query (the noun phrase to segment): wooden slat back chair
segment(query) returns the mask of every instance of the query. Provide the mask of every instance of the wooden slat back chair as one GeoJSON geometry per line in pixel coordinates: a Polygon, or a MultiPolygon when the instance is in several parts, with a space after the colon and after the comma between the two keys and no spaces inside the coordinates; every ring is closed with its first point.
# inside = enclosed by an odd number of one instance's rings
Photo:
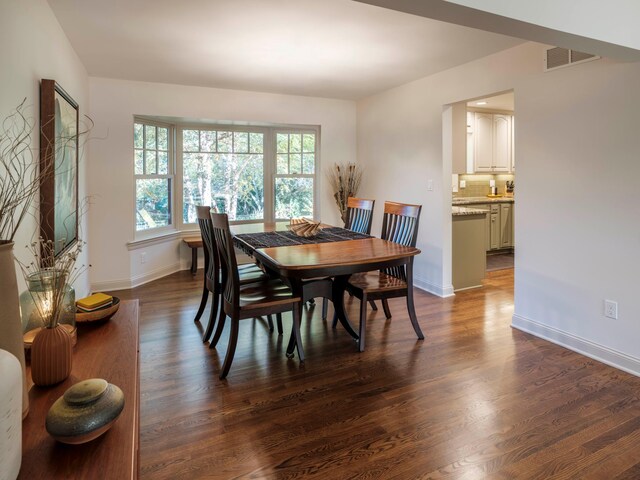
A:
{"type": "Polygon", "coordinates": [[[301,345],[299,326],[300,322],[301,298],[293,295],[291,289],[278,278],[268,278],[260,281],[247,284],[241,284],[233,242],[229,227],[227,214],[211,213],[213,233],[221,264],[223,288],[222,299],[222,309],[225,315],[217,326],[214,338],[219,339],[228,315],[231,326],[227,351],[219,379],[224,379],[228,373],[234,358],[239,332],[239,320],[291,311],[293,318],[291,343],[296,342],[300,359],[304,360],[301,345]]]}
{"type": "MultiPolygon", "coordinates": [[[[222,289],[222,285],[220,260],[216,246],[212,228],[211,211],[216,212],[215,207],[203,206],[197,206],[197,219],[203,243],[204,257],[204,281],[202,297],[194,322],[199,321],[206,307],[210,292],[213,298],[208,324],[203,335],[203,343],[210,339],[216,320],[216,314],[219,318],[222,312],[219,308],[219,300],[222,289]]],[[[239,266],[240,283],[248,283],[266,278],[266,274],[254,264],[248,264],[239,266]]],[[[272,322],[269,318],[269,328],[273,330],[272,322]]],[[[282,333],[281,323],[278,323],[279,333],[282,333]]]]}
{"type": "MultiPolygon", "coordinates": [[[[347,216],[344,228],[356,232],[361,233],[370,234],[371,230],[375,200],[363,199],[353,197],[349,197],[347,201],[347,216]]],[[[328,299],[324,297],[322,307],[322,318],[324,321],[327,317],[328,305],[328,299]]],[[[372,309],[377,310],[374,302],[371,302],[372,309]]],[[[334,320],[337,322],[337,318],[334,320]]]]}
{"type": "Polygon", "coordinates": [[[348,229],[355,232],[370,234],[371,230],[375,200],[362,199],[349,196],[347,204],[347,217],[344,228],[348,229]]]}
{"type": "MultiPolygon", "coordinates": [[[[359,343],[359,350],[364,352],[366,336],[367,301],[381,299],[386,319],[392,318],[388,303],[388,298],[407,297],[407,307],[412,324],[419,339],[423,339],[424,337],[417,320],[414,307],[412,285],[408,285],[407,278],[407,272],[405,266],[398,266],[378,271],[352,275],[347,285],[348,292],[361,299],[360,314],[359,343]]],[[[401,245],[415,247],[417,240],[421,205],[413,205],[390,202],[385,203],[381,238],[401,245]]],[[[408,268],[412,268],[412,260],[408,268]]]]}

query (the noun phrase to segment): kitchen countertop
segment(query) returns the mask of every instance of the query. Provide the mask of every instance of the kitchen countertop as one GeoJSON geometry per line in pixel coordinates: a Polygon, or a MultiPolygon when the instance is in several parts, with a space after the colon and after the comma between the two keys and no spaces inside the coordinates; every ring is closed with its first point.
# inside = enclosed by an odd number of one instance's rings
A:
{"type": "Polygon", "coordinates": [[[452,215],[455,216],[478,215],[485,215],[489,212],[486,210],[466,207],[452,206],[452,215]]]}
{"type": "Polygon", "coordinates": [[[471,205],[476,204],[499,203],[514,203],[514,196],[506,197],[485,197],[454,197],[452,200],[452,205],[471,205]]]}

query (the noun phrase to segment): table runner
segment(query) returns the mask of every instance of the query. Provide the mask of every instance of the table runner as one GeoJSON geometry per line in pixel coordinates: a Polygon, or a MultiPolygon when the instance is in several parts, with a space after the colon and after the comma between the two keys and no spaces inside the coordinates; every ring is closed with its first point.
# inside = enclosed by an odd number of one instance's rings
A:
{"type": "Polygon", "coordinates": [[[250,255],[257,249],[262,248],[287,246],[336,242],[371,238],[370,235],[360,233],[337,227],[329,227],[321,230],[314,236],[309,238],[298,236],[292,232],[288,231],[266,232],[239,234],[234,237],[240,241],[236,242],[237,246],[250,255]]]}

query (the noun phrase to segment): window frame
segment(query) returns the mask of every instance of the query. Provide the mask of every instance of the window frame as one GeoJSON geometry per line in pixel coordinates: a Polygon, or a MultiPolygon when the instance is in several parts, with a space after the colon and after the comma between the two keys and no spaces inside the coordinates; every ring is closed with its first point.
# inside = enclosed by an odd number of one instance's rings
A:
{"type": "Polygon", "coordinates": [[[267,124],[229,124],[212,122],[164,121],[155,117],[135,115],[131,127],[132,140],[133,200],[133,237],[132,248],[139,241],[165,237],[173,239],[172,233],[177,234],[198,231],[197,223],[184,223],[184,172],[182,138],[184,130],[246,132],[263,134],[263,158],[264,218],[256,220],[234,220],[230,224],[244,224],[270,222],[285,220],[275,218],[275,198],[276,178],[296,178],[300,177],[313,179],[313,218],[318,219],[320,215],[321,161],[321,127],[317,125],[267,124]],[[164,226],[137,231],[136,203],[137,195],[137,180],[146,178],[165,178],[169,180],[169,193],[170,223],[164,226]],[[149,125],[168,129],[168,155],[167,174],[135,174],[135,124],[149,125]],[[295,134],[315,134],[314,174],[277,174],[277,145],[276,141],[278,133],[295,134]]]}
{"type": "MultiPolygon", "coordinates": [[[[175,162],[175,133],[176,129],[175,125],[140,116],[134,116],[131,130],[132,134],[133,200],[133,232],[135,240],[142,240],[155,237],[163,236],[176,230],[175,223],[175,187],[177,183],[175,176],[176,167],[175,162]],[[169,223],[166,225],[140,230],[137,229],[137,181],[145,179],[165,179],[169,181],[168,201],[169,209],[169,223]],[[167,163],[167,174],[136,174],[135,152],[140,149],[135,146],[135,125],[140,123],[143,127],[143,146],[142,150],[151,150],[146,148],[144,126],[151,126],[167,129],[167,152],[168,156],[167,163]]],[[[158,150],[156,140],[156,155],[158,150]]],[[[156,172],[158,163],[156,158],[156,172]]]]}
{"type": "Polygon", "coordinates": [[[231,125],[216,123],[175,123],[176,133],[176,167],[175,171],[176,183],[174,189],[176,201],[175,211],[180,213],[175,221],[177,229],[183,231],[197,230],[197,223],[185,223],[183,218],[184,198],[184,170],[182,142],[184,130],[219,131],[262,133],[264,142],[263,146],[264,218],[255,220],[238,220],[230,221],[230,224],[245,224],[271,222],[289,219],[275,219],[275,182],[277,177],[304,177],[313,178],[314,185],[313,192],[313,218],[317,219],[319,215],[319,196],[320,140],[320,127],[311,125],[270,125],[266,126],[252,125],[231,125]],[[315,135],[314,174],[277,174],[277,150],[276,139],[278,133],[294,133],[307,134],[311,133],[315,135]]]}
{"type": "MultiPolygon", "coordinates": [[[[272,131],[273,153],[273,178],[271,184],[273,203],[271,211],[274,218],[272,221],[284,221],[289,219],[281,219],[275,218],[276,209],[275,200],[276,195],[275,191],[277,178],[313,178],[313,210],[312,215],[314,219],[318,219],[318,204],[319,196],[318,192],[319,188],[317,183],[318,181],[319,157],[319,127],[296,128],[286,127],[273,127],[272,131]],[[314,149],[314,174],[309,174],[300,173],[298,174],[281,174],[277,173],[277,134],[299,134],[302,136],[306,134],[315,134],[314,149]]],[[[304,162],[303,157],[304,153],[303,140],[301,142],[301,171],[303,168],[304,162]]],[[[291,153],[290,149],[287,153],[289,157],[291,153]]]]}

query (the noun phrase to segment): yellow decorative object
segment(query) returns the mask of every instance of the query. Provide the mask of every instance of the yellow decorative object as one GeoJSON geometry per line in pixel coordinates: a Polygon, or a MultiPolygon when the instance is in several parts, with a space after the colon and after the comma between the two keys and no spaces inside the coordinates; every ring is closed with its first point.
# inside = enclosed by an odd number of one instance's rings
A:
{"type": "Polygon", "coordinates": [[[109,295],[102,293],[96,293],[84,298],[76,301],[76,305],[80,308],[87,311],[93,310],[99,308],[108,304],[113,301],[113,297],[109,295]]]}
{"type": "Polygon", "coordinates": [[[86,323],[93,322],[106,321],[110,319],[118,310],[120,305],[120,301],[118,297],[113,297],[113,302],[103,307],[87,312],[80,310],[76,311],[76,323],[86,323]]]}

